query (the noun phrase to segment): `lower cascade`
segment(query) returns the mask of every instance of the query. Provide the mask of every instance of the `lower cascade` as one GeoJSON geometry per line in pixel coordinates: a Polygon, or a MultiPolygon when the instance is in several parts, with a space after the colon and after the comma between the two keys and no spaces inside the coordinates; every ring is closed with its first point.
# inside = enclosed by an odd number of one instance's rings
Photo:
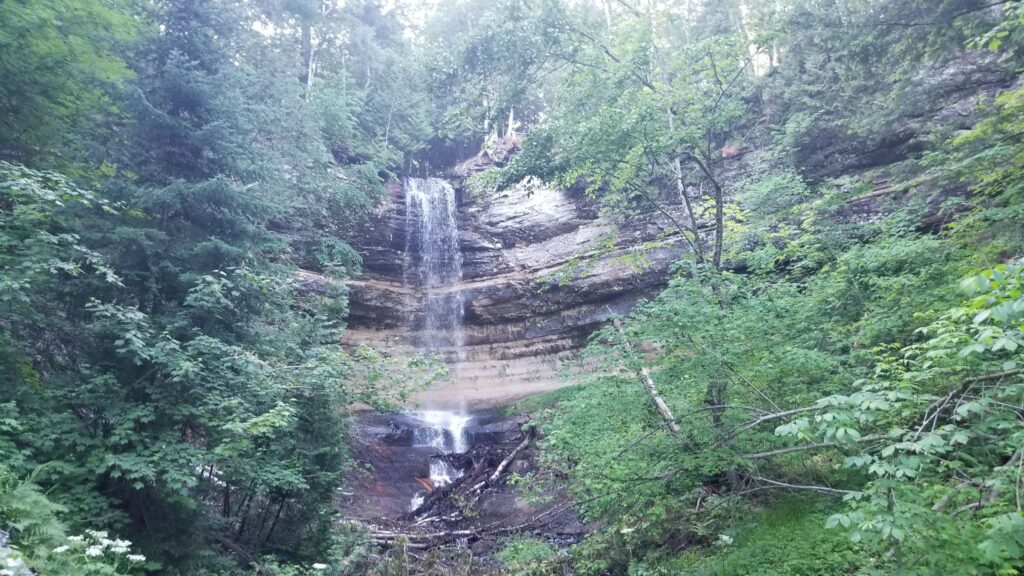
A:
{"type": "Polygon", "coordinates": [[[423,427],[414,429],[414,446],[432,446],[444,454],[465,452],[469,448],[466,432],[466,426],[472,419],[471,415],[442,410],[410,411],[410,417],[423,423],[423,427]]]}
{"type": "MultiPolygon", "coordinates": [[[[413,430],[413,447],[432,447],[438,452],[430,457],[429,472],[429,484],[432,490],[449,485],[464,473],[445,458],[446,454],[462,454],[470,448],[466,428],[472,420],[472,415],[442,410],[426,410],[407,413],[409,417],[418,424],[413,430]]],[[[409,510],[414,511],[422,505],[426,497],[427,491],[419,491],[411,499],[409,510]]]]}

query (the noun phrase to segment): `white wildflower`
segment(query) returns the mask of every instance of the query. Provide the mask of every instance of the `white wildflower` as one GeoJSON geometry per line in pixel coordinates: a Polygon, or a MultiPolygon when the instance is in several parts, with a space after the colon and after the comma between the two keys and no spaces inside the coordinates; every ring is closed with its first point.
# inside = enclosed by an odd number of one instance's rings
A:
{"type": "Polygon", "coordinates": [[[54,548],[52,552],[56,554],[61,554],[69,550],[71,548],[67,545],[63,545],[56,548],[54,548]]]}
{"type": "Polygon", "coordinates": [[[97,557],[103,555],[103,550],[101,546],[89,546],[85,551],[85,555],[91,557],[97,557]]]}
{"type": "Polygon", "coordinates": [[[86,533],[96,539],[105,539],[108,537],[108,533],[106,531],[102,531],[86,530],[86,533]]]}
{"type": "Polygon", "coordinates": [[[15,576],[14,572],[12,570],[8,569],[3,569],[1,570],[0,571],[0,576],[15,576]]]}
{"type": "Polygon", "coordinates": [[[108,544],[112,553],[119,554],[124,554],[128,552],[131,546],[131,542],[126,540],[114,539],[116,540],[108,540],[104,542],[108,544]]]}
{"type": "Polygon", "coordinates": [[[67,540],[73,542],[80,542],[84,541],[84,536],[80,535],[75,535],[73,536],[69,536],[68,535],[67,540]]]}
{"type": "Polygon", "coordinates": [[[719,536],[719,540],[722,544],[729,545],[733,543],[733,538],[725,534],[720,534],[719,536]]]}
{"type": "Polygon", "coordinates": [[[126,556],[127,559],[132,562],[138,562],[140,563],[145,561],[146,559],[144,555],[138,554],[132,554],[126,556]]]}
{"type": "Polygon", "coordinates": [[[20,558],[10,557],[5,558],[6,567],[13,568],[21,566],[23,562],[20,558]]]}
{"type": "Polygon", "coordinates": [[[326,570],[328,567],[328,565],[321,563],[315,563],[310,567],[315,570],[321,571],[322,570],[326,570]]]}

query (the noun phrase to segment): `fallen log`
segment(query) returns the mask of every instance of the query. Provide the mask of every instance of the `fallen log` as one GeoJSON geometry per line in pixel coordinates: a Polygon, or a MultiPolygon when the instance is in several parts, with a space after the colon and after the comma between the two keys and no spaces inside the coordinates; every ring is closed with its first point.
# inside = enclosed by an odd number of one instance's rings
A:
{"type": "Polygon", "coordinates": [[[478,454],[469,454],[473,461],[471,468],[460,477],[448,485],[430,490],[420,505],[405,516],[405,520],[422,520],[442,502],[449,501],[452,494],[459,493],[478,496],[486,487],[495,485],[511,464],[529,445],[535,436],[535,428],[530,428],[525,431],[523,440],[495,466],[493,463],[497,457],[494,450],[490,449],[478,454]],[[469,486],[469,490],[463,490],[464,486],[469,486]]]}
{"type": "Polygon", "coordinates": [[[250,563],[254,561],[256,557],[255,553],[250,550],[239,543],[223,535],[216,535],[215,540],[226,548],[238,558],[248,563],[250,563]]]}
{"type": "MultiPolygon", "coordinates": [[[[671,433],[676,434],[680,433],[680,428],[677,423],[667,404],[657,391],[655,384],[647,367],[641,367],[639,371],[639,375],[645,389],[650,397],[655,407],[662,417],[671,433]]],[[[614,319],[613,324],[623,341],[625,347],[631,356],[636,356],[632,346],[627,339],[621,323],[618,319],[614,319]]]]}
{"type": "Polygon", "coordinates": [[[368,524],[357,522],[353,523],[366,528],[372,542],[379,545],[389,546],[404,540],[404,545],[411,548],[424,549],[455,541],[462,538],[473,540],[518,532],[529,529],[535,530],[554,520],[561,513],[572,507],[573,503],[569,501],[553,507],[523,523],[511,526],[495,523],[473,529],[459,529],[443,531],[425,532],[391,530],[368,524]]]}
{"type": "Polygon", "coordinates": [[[448,500],[450,495],[464,485],[471,483],[477,478],[486,473],[489,462],[493,460],[492,450],[488,449],[476,455],[471,455],[473,462],[470,470],[447,485],[430,491],[418,507],[407,514],[403,519],[414,520],[424,517],[441,502],[448,500]]]}
{"type": "Polygon", "coordinates": [[[494,485],[497,482],[501,475],[522,451],[528,447],[535,435],[535,428],[528,429],[522,442],[513,449],[499,464],[492,474],[484,481],[476,484],[471,488],[471,492],[477,492],[490,485],[494,485]]]}
{"type": "Polygon", "coordinates": [[[423,516],[433,508],[439,502],[445,499],[460,486],[466,482],[468,476],[464,476],[457,479],[452,483],[429,492],[420,505],[416,508],[408,513],[404,518],[407,520],[414,520],[423,516]]]}

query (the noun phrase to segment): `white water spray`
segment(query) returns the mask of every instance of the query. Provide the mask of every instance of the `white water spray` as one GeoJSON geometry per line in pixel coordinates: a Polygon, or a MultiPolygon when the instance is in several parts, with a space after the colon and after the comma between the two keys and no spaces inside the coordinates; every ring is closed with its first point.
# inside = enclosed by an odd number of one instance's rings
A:
{"type": "Polygon", "coordinates": [[[464,452],[468,449],[468,440],[465,429],[472,417],[465,414],[436,410],[428,410],[409,413],[410,416],[422,422],[424,426],[415,428],[413,441],[415,446],[430,446],[445,454],[451,453],[456,454],[464,452]]]}
{"type": "Polygon", "coordinates": [[[408,178],[405,183],[406,219],[406,261],[403,277],[405,285],[419,289],[421,314],[414,324],[420,333],[418,345],[429,351],[438,351],[446,347],[453,352],[456,360],[460,359],[463,342],[462,328],[463,310],[463,298],[457,286],[462,277],[462,259],[458,236],[456,195],[454,189],[447,181],[437,178],[408,178]]]}
{"type": "MultiPolygon", "coordinates": [[[[431,457],[429,468],[429,477],[435,489],[448,485],[462,476],[462,471],[449,463],[443,455],[464,453],[469,448],[469,444],[466,427],[472,419],[470,415],[438,410],[429,410],[408,413],[410,417],[418,421],[419,425],[413,429],[413,446],[434,448],[439,454],[431,457]]],[[[427,493],[419,492],[412,497],[410,504],[410,511],[416,510],[424,501],[427,493]]]]}

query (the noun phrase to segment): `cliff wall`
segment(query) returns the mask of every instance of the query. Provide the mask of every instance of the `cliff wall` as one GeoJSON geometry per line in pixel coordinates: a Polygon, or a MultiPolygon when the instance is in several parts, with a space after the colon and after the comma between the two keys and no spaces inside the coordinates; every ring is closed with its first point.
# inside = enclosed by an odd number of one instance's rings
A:
{"type": "MultiPolygon", "coordinates": [[[[666,280],[670,265],[680,257],[682,241],[663,217],[644,216],[627,223],[613,223],[600,216],[592,202],[581,194],[547,188],[517,188],[472,198],[460,188],[458,218],[463,279],[449,289],[461,292],[464,309],[462,350],[444,349],[454,380],[418,397],[424,405],[443,406],[464,402],[472,406],[490,405],[561,386],[560,372],[586,342],[587,336],[613,313],[625,313],[639,301],[656,293],[666,280]]],[[[423,314],[416,292],[403,281],[407,250],[405,202],[400,184],[390,187],[390,198],[357,247],[364,259],[366,278],[350,282],[350,316],[346,344],[368,343],[407,353],[415,353],[417,319],[423,314]]]]}

